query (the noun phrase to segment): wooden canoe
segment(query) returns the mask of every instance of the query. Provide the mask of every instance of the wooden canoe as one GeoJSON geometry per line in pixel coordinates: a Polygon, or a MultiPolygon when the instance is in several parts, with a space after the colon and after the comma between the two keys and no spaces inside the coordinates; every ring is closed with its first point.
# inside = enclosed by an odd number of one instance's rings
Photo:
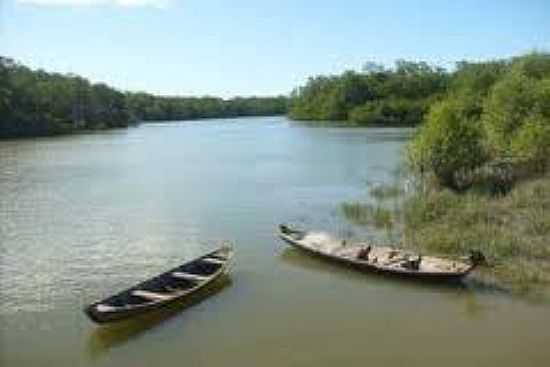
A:
{"type": "Polygon", "coordinates": [[[386,246],[374,246],[366,244],[346,244],[346,241],[336,239],[324,232],[311,232],[296,230],[284,225],[280,225],[278,233],[281,239],[293,246],[308,253],[337,262],[348,265],[360,270],[393,275],[406,278],[440,282],[449,282],[458,281],[468,274],[479,264],[486,261],[480,252],[473,252],[469,257],[462,260],[455,260],[430,256],[421,256],[408,251],[386,246]]]}
{"type": "Polygon", "coordinates": [[[95,322],[102,323],[126,319],[186,298],[213,282],[228,271],[234,252],[230,246],[222,246],[216,250],[145,281],[119,293],[89,305],[84,310],[88,317],[95,322]]]}

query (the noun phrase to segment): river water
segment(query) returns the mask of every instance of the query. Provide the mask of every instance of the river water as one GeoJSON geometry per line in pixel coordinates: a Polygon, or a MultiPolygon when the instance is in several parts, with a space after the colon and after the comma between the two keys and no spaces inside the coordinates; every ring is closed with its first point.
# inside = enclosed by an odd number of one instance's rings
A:
{"type": "Polygon", "coordinates": [[[339,206],[345,200],[368,200],[367,182],[391,182],[410,129],[368,129],[302,126],[280,117],[146,124],[131,129],[84,135],[0,142],[0,366],[140,366],[163,365],[211,366],[405,366],[547,366],[550,362],[550,307],[474,286],[450,287],[423,285],[363,274],[314,259],[285,246],[273,234],[279,222],[296,223],[309,228],[323,228],[346,237],[370,235],[344,221],[339,206]],[[237,259],[230,279],[210,289],[210,297],[197,299],[187,305],[110,327],[96,327],[80,312],[84,305],[190,259],[226,240],[234,241],[237,259]]]}

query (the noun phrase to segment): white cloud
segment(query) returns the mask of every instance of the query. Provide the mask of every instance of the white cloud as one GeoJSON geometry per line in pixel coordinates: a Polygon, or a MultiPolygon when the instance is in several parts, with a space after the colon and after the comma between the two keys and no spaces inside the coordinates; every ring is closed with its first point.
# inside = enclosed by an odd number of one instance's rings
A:
{"type": "Polygon", "coordinates": [[[17,0],[18,3],[45,6],[68,6],[75,7],[98,6],[107,6],[130,7],[149,7],[164,8],[171,4],[171,0],[17,0]]]}

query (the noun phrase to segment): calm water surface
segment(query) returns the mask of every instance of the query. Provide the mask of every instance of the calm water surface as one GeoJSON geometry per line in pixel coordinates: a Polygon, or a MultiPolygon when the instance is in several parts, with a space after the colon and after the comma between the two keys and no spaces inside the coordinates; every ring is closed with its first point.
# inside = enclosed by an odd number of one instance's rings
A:
{"type": "Polygon", "coordinates": [[[89,135],[0,142],[0,366],[143,366],[176,364],[190,366],[335,366],[339,365],[428,366],[547,366],[550,362],[550,306],[533,304],[501,294],[473,287],[462,288],[426,286],[361,274],[313,259],[286,247],[273,236],[276,223],[287,221],[330,230],[345,236],[365,235],[342,220],[338,207],[344,200],[367,199],[366,182],[390,182],[399,161],[401,148],[412,131],[395,129],[312,128],[293,124],[282,118],[241,119],[142,125],[133,129],[89,135]],[[80,311],[84,305],[202,253],[224,238],[234,241],[238,253],[231,279],[211,290],[212,297],[196,300],[181,312],[172,309],[112,327],[98,328],[80,311]]]}

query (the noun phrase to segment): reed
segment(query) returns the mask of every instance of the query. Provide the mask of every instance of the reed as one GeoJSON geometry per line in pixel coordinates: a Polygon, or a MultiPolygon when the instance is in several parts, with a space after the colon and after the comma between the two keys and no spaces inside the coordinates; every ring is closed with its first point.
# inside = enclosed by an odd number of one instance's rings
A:
{"type": "Polygon", "coordinates": [[[455,256],[465,255],[470,250],[481,250],[489,260],[489,266],[482,269],[480,276],[495,282],[516,292],[529,292],[550,287],[550,182],[550,177],[546,176],[520,183],[506,195],[494,196],[482,190],[457,193],[450,190],[429,187],[406,197],[402,195],[397,205],[389,209],[379,203],[375,204],[347,203],[342,205],[343,213],[352,223],[399,232],[400,245],[425,253],[455,256]]]}

